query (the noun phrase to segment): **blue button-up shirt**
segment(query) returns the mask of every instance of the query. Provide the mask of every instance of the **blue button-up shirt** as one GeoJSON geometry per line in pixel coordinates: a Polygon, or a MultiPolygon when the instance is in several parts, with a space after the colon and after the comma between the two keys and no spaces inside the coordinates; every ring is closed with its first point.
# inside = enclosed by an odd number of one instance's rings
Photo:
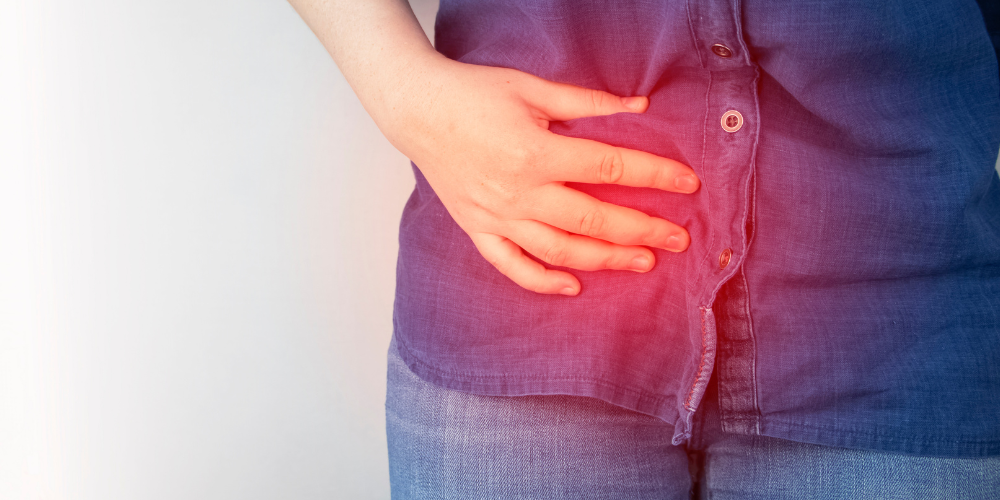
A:
{"type": "Polygon", "coordinates": [[[492,395],[567,394],[594,397],[674,423],[676,444],[685,443],[710,376],[717,376],[723,429],[820,444],[944,456],[1000,455],[1000,182],[994,169],[1000,135],[1000,92],[996,59],[979,10],[974,0],[795,0],[666,0],[648,1],[442,0],[437,22],[437,50],[465,63],[512,68],[548,79],[625,95],[648,95],[649,111],[552,123],[552,132],[649,152],[691,165],[703,183],[694,196],[610,185],[571,185],[598,198],[676,222],[689,230],[692,245],[680,255],[656,250],[657,266],[645,275],[622,271],[574,272],[583,285],[579,297],[539,295],[517,287],[482,258],[415,167],[417,185],[402,218],[394,322],[399,353],[418,376],[447,388],[492,395]]]}

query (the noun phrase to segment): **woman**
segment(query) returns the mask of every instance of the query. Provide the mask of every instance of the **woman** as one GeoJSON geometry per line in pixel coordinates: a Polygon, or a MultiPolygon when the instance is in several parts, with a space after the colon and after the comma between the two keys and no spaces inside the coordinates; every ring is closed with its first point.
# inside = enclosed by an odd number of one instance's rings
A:
{"type": "Polygon", "coordinates": [[[995,58],[979,11],[973,1],[893,2],[668,1],[657,2],[445,0],[437,17],[436,50],[428,43],[405,2],[386,0],[367,3],[291,1],[330,52],[383,134],[414,162],[417,187],[403,214],[387,410],[392,487],[395,498],[688,498],[692,493],[717,498],[993,498],[1000,488],[1000,185],[993,167],[1000,135],[1000,96],[995,58]]]}

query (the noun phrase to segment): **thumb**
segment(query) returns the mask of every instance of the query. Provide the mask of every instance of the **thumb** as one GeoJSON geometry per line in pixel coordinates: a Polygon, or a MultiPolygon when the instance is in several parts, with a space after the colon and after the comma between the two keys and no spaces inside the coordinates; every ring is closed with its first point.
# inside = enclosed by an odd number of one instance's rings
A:
{"type": "Polygon", "coordinates": [[[563,121],[586,117],[608,115],[625,112],[632,113],[641,113],[647,110],[649,102],[648,98],[643,96],[621,97],[607,92],[565,84],[543,81],[541,85],[531,91],[531,95],[525,96],[531,105],[546,115],[549,120],[563,121]]]}

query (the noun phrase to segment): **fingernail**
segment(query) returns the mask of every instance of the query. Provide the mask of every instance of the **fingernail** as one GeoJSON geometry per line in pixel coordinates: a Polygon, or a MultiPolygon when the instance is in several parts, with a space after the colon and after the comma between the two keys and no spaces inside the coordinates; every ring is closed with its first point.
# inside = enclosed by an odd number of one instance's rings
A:
{"type": "Polygon", "coordinates": [[[674,179],[674,186],[680,191],[686,193],[693,193],[699,188],[699,180],[695,175],[689,174],[679,176],[674,179]]]}
{"type": "Polygon", "coordinates": [[[634,271],[643,272],[648,271],[650,267],[650,263],[649,259],[645,256],[637,256],[630,262],[629,269],[634,271]]]}
{"type": "Polygon", "coordinates": [[[686,245],[682,238],[676,235],[673,235],[667,238],[664,248],[668,250],[678,252],[682,251],[686,249],[686,245]]]}
{"type": "Polygon", "coordinates": [[[643,111],[645,107],[645,103],[646,99],[641,96],[634,96],[630,97],[625,97],[621,98],[622,102],[625,107],[630,109],[634,111],[643,111]]]}
{"type": "Polygon", "coordinates": [[[569,296],[574,296],[578,293],[574,287],[564,287],[560,292],[561,294],[569,296]]]}

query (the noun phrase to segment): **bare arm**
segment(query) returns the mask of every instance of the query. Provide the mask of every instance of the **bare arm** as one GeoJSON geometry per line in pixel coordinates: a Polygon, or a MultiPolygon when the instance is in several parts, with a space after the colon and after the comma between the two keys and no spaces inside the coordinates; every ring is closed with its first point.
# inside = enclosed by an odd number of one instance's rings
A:
{"type": "Polygon", "coordinates": [[[568,272],[547,269],[524,254],[524,250],[547,263],[582,270],[619,269],[645,272],[653,267],[653,254],[646,246],[680,252],[690,244],[686,230],[674,224],[627,208],[605,203],[565,186],[565,182],[610,183],[688,193],[698,190],[699,181],[689,167],[668,159],[587,140],[562,137],[548,131],[549,122],[624,112],[644,112],[649,103],[645,97],[622,98],[603,92],[550,82],[516,70],[471,65],[449,60],[433,50],[405,0],[289,0],[331,54],[371,117],[394,146],[415,162],[455,221],[470,237],[482,255],[502,273],[521,286],[537,292],[576,295],[580,290],[579,281],[568,272]]]}
{"type": "Polygon", "coordinates": [[[397,114],[393,110],[398,106],[428,98],[427,93],[407,83],[417,80],[428,80],[427,75],[420,75],[432,69],[431,61],[444,59],[432,46],[422,30],[406,0],[290,0],[290,4],[294,7],[327,49],[368,112],[383,131],[397,114]]]}

